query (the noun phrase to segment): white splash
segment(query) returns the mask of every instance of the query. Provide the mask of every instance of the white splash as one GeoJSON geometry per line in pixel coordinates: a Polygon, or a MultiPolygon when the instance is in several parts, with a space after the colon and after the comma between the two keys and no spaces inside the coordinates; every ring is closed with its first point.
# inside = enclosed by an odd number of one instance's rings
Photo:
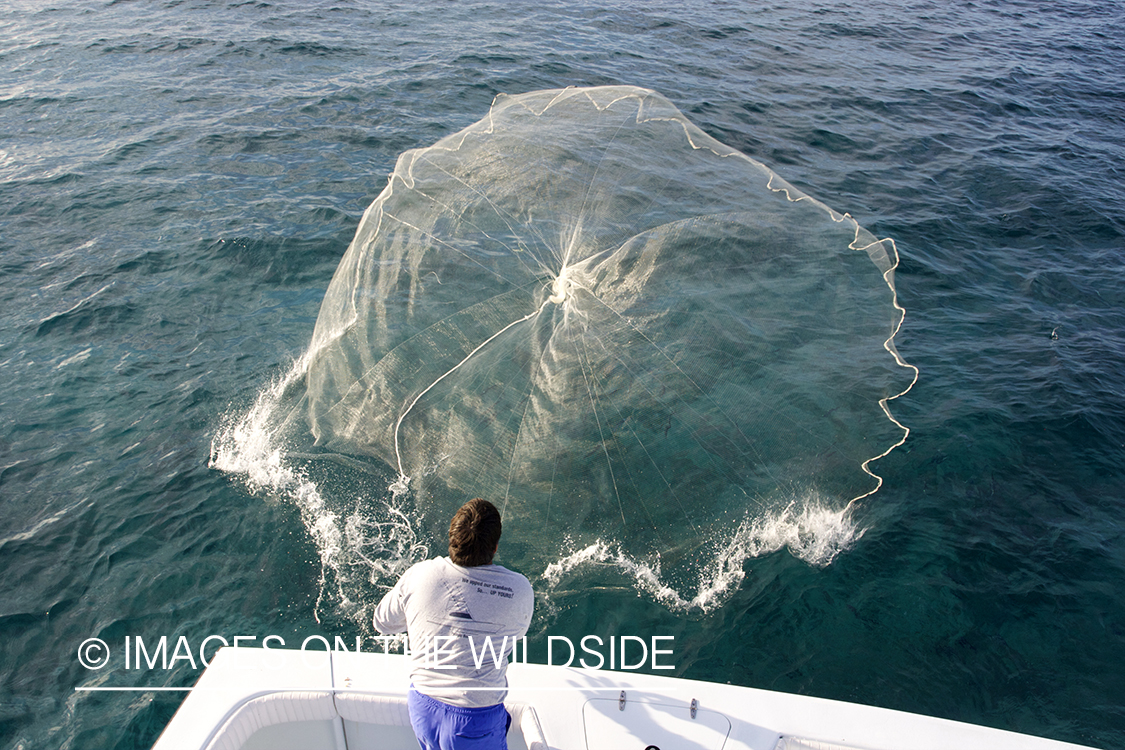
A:
{"type": "Polygon", "coordinates": [[[294,458],[332,458],[305,454],[289,454],[285,449],[285,396],[307,372],[307,356],[293,365],[288,373],[263,389],[247,413],[232,413],[212,441],[210,467],[239,476],[252,493],[265,492],[292,502],[299,510],[302,522],[316,547],[321,565],[318,596],[314,616],[318,623],[327,591],[332,581],[338,610],[366,621],[361,601],[364,596],[364,586],[397,579],[410,565],[427,557],[428,548],[417,535],[418,524],[412,519],[402,496],[395,494],[388,500],[348,497],[341,502],[352,506],[351,512],[341,509],[339,502],[330,503],[316,483],[294,463],[294,458]]]}
{"type": "Polygon", "coordinates": [[[637,589],[673,610],[711,612],[726,602],[745,578],[744,562],[787,548],[796,557],[811,565],[824,567],[832,563],[840,553],[850,548],[865,532],[854,523],[847,509],[834,511],[813,496],[800,502],[793,502],[776,514],[760,518],[745,517],[730,537],[717,550],[700,575],[695,592],[688,598],[662,580],[659,558],[648,561],[635,559],[624,553],[618,545],[599,540],[550,564],[541,578],[551,590],[574,571],[594,565],[610,565],[632,580],[637,589]]]}
{"type": "Polygon", "coordinates": [[[321,563],[320,590],[314,615],[319,623],[319,611],[324,592],[328,570],[339,572],[339,557],[344,544],[338,516],[327,508],[318,487],[302,472],[286,463],[281,447],[277,445],[274,418],[287,387],[306,372],[302,362],[298,361],[284,377],[278,379],[260,392],[253,407],[242,417],[228,416],[228,421],[212,441],[210,467],[242,477],[251,492],[267,491],[286,497],[295,503],[318,551],[321,563]]]}

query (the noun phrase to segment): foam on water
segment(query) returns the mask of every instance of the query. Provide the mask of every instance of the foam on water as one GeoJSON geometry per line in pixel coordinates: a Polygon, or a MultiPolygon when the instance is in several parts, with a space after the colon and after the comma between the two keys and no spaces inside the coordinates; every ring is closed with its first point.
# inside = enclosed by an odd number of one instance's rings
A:
{"type": "Polygon", "coordinates": [[[748,561],[785,549],[808,564],[820,567],[830,565],[838,555],[849,549],[866,531],[858,527],[847,509],[837,510],[827,506],[816,495],[810,495],[792,502],[778,513],[765,517],[745,517],[731,536],[716,549],[713,557],[699,577],[694,594],[689,599],[662,581],[660,557],[644,560],[628,555],[618,544],[601,540],[566,555],[547,567],[542,577],[549,591],[555,589],[570,577],[593,567],[606,566],[616,569],[636,587],[671,609],[684,612],[697,611],[710,612],[722,605],[745,578],[744,564],[748,561]]]}
{"type": "Polygon", "coordinates": [[[337,515],[326,509],[324,500],[316,484],[284,460],[282,448],[275,444],[272,418],[288,385],[301,376],[301,362],[297,362],[288,373],[261,391],[251,409],[242,416],[228,415],[226,423],[213,440],[211,451],[210,467],[241,476],[252,491],[268,491],[290,498],[300,510],[303,522],[313,539],[321,560],[321,599],[323,595],[326,571],[330,569],[339,570],[338,559],[343,544],[337,515]]]}
{"type": "Polygon", "coordinates": [[[210,467],[241,477],[251,492],[274,495],[293,503],[300,511],[302,522],[317,550],[321,566],[317,604],[314,613],[318,623],[327,597],[331,592],[340,612],[364,619],[362,602],[357,602],[357,594],[364,578],[371,583],[397,576],[411,564],[426,557],[427,548],[420,542],[408,512],[394,500],[379,508],[380,513],[358,507],[346,514],[299,465],[300,455],[288,452],[284,436],[284,419],[279,423],[278,415],[288,411],[283,405],[294,384],[305,376],[307,357],[294,363],[288,372],[261,391],[252,407],[244,413],[231,412],[212,442],[210,467]]]}

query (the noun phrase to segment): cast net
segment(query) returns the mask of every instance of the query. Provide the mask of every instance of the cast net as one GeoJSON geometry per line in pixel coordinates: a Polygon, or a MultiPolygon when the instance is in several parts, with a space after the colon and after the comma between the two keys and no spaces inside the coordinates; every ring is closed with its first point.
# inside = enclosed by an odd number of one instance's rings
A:
{"type": "Polygon", "coordinates": [[[305,387],[301,407],[320,450],[383,460],[397,477],[393,489],[407,494],[438,550],[451,514],[469,496],[490,498],[503,512],[506,541],[524,571],[557,580],[584,563],[615,564],[657,596],[676,605],[705,605],[740,577],[745,557],[786,544],[811,562],[824,564],[856,536],[846,516],[850,504],[879,488],[870,462],[903,441],[906,431],[887,410],[887,401],[908,388],[914,373],[897,357],[892,340],[902,318],[893,289],[894,247],[779,179],[770,169],[704,134],[658,93],[629,86],[499,95],[486,118],[430,147],[403,153],[383,193],[369,208],[326,293],[309,352],[300,365],[305,387]]]}

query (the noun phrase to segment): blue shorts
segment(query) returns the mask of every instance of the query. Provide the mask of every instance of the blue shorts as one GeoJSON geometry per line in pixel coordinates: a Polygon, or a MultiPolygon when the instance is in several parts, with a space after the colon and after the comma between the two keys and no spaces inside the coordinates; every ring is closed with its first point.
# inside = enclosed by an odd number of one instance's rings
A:
{"type": "Polygon", "coordinates": [[[421,693],[411,687],[408,693],[408,705],[411,723],[422,750],[507,750],[506,735],[512,719],[502,704],[483,707],[465,707],[450,705],[421,693]]]}

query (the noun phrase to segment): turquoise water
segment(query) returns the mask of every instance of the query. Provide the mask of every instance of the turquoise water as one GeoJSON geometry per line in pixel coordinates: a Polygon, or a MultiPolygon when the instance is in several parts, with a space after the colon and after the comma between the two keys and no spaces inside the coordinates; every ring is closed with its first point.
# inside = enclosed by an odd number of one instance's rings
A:
{"type": "Polygon", "coordinates": [[[922,377],[892,408],[912,435],[877,466],[886,483],[855,515],[862,533],[825,566],[784,548],[745,561],[741,583],[711,611],[672,608],[613,567],[582,569],[556,583],[538,609],[534,635],[674,635],[677,675],[875,704],[1106,747],[1125,746],[1125,449],[1125,227],[1122,222],[1123,10],[1110,4],[1012,2],[893,5],[866,0],[849,6],[536,4],[174,3],[10,3],[0,14],[0,371],[6,384],[0,402],[0,742],[5,747],[148,747],[183,698],[181,693],[75,691],[75,687],[190,686],[199,674],[185,659],[163,668],[125,669],[123,640],[281,635],[292,646],[311,635],[369,637],[357,612],[377,599],[398,562],[434,542],[423,530],[355,512],[383,502],[392,476],[321,462],[307,469],[337,519],[360,518],[343,557],[329,558],[308,505],[211,466],[213,440],[306,350],[325,290],[367,206],[378,195],[402,150],[428,145],[482,118],[496,94],[575,85],[630,84],[659,90],[708,134],[770,166],[793,184],[898,244],[897,290],[907,315],[897,346],[922,377]],[[94,671],[79,664],[78,645],[99,636],[115,651],[108,667],[94,671]]]}

